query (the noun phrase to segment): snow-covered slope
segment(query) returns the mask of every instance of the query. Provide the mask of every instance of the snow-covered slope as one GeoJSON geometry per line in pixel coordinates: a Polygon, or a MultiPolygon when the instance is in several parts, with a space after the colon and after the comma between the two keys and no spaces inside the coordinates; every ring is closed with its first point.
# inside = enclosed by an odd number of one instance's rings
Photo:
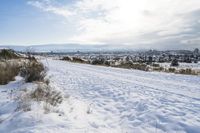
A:
{"type": "Polygon", "coordinates": [[[16,110],[18,104],[15,100],[15,96],[19,96],[20,92],[24,88],[29,88],[34,87],[34,84],[25,84],[22,78],[18,77],[16,81],[9,83],[8,85],[0,86],[0,133],[200,133],[200,76],[193,76],[170,74],[166,73],[146,72],[140,71],[89,65],[83,64],[76,64],[63,61],[47,59],[49,60],[41,60],[49,69],[47,77],[50,77],[50,84],[61,90],[65,97],[64,102],[59,106],[52,109],[52,113],[44,114],[40,104],[31,103],[31,110],[26,112],[16,110]]]}
{"type": "MultiPolygon", "coordinates": [[[[177,75],[173,74],[160,73],[139,71],[105,67],[71,63],[62,61],[49,60],[47,61],[43,61],[49,68],[49,75],[53,83],[60,87],[64,92],[69,94],[76,99],[83,102],[88,105],[90,110],[92,110],[90,114],[85,113],[79,118],[80,115],[71,119],[71,128],[81,129],[86,132],[113,132],[144,133],[160,133],[164,132],[177,133],[200,133],[200,77],[196,76],[177,75]]],[[[75,112],[79,110],[72,110],[75,112]]]]}

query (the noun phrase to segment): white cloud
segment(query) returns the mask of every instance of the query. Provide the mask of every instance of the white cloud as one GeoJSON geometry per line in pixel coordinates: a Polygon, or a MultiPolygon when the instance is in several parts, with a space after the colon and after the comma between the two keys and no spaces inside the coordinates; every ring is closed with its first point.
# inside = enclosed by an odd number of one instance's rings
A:
{"type": "Polygon", "coordinates": [[[28,4],[38,8],[46,12],[48,12],[63,16],[63,17],[67,17],[72,15],[74,14],[65,7],[57,7],[53,5],[52,4],[50,0],[45,0],[43,1],[28,1],[28,4]]]}
{"type": "Polygon", "coordinates": [[[190,23],[190,21],[184,16],[194,11],[200,10],[200,0],[135,0],[80,0],[71,4],[67,5],[56,5],[50,0],[45,1],[31,1],[28,3],[44,11],[53,13],[64,17],[69,18],[68,21],[73,21],[76,26],[76,30],[79,32],[68,41],[88,43],[86,42],[95,43],[108,43],[113,44],[118,43],[127,44],[152,42],[152,40],[156,41],[156,40],[160,41],[160,39],[172,36],[179,34],[183,32],[188,32],[192,30],[190,23]],[[154,33],[157,38],[141,38],[145,34],[150,34],[154,33]]]}

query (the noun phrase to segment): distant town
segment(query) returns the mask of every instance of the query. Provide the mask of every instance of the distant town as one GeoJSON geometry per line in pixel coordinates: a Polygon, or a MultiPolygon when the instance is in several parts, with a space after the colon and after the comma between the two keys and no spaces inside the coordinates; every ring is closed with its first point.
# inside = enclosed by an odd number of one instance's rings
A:
{"type": "Polygon", "coordinates": [[[57,55],[61,57],[64,56],[71,56],[80,57],[87,60],[91,61],[95,59],[102,60],[106,60],[110,62],[115,61],[126,61],[137,62],[146,63],[159,62],[157,63],[172,62],[173,60],[177,60],[178,62],[187,63],[198,63],[199,60],[200,62],[200,50],[197,48],[196,47],[193,51],[187,50],[172,50],[160,51],[156,50],[140,51],[110,51],[92,52],[83,52],[79,51],[75,52],[59,52],[61,53],[51,51],[51,52],[44,53],[40,52],[41,53],[35,52],[32,54],[47,55],[51,56],[53,55],[57,55]]]}

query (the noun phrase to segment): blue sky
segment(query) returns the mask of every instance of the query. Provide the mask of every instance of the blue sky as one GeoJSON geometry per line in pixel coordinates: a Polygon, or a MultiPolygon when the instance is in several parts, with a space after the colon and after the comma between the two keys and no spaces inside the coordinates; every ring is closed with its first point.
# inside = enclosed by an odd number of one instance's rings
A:
{"type": "Polygon", "coordinates": [[[62,43],[67,42],[66,38],[72,34],[73,30],[73,26],[67,25],[65,23],[64,25],[62,21],[64,21],[62,17],[52,14],[46,13],[28,4],[26,0],[1,0],[0,3],[0,43],[1,45],[8,44],[17,45],[15,44],[24,45],[31,44],[56,43],[62,43]]]}
{"type": "Polygon", "coordinates": [[[140,48],[172,48],[176,49],[181,48],[191,48],[200,47],[200,0],[117,0],[0,0],[0,45],[27,45],[50,44],[79,43],[80,44],[92,44],[96,45],[100,44],[123,45],[131,45],[140,48]]]}

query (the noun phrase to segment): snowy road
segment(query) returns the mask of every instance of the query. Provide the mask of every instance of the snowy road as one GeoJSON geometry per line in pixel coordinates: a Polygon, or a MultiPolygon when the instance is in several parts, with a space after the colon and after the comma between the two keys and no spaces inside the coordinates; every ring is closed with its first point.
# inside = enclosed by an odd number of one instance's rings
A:
{"type": "Polygon", "coordinates": [[[81,64],[77,64],[55,60],[48,60],[48,64],[44,59],[43,63],[49,67],[49,75],[51,82],[57,85],[65,93],[69,94],[76,99],[87,104],[89,109],[91,110],[91,114],[85,114],[86,116],[80,120],[81,119],[75,117],[74,120],[71,120],[71,125],[77,125],[73,127],[79,129],[86,128],[82,131],[89,132],[97,131],[100,132],[107,132],[150,133],[163,133],[161,132],[176,133],[200,133],[200,77],[194,76],[179,75],[163,73],[147,72],[106,67],[81,64]],[[79,124],[83,122],[86,127],[79,124]]]}

